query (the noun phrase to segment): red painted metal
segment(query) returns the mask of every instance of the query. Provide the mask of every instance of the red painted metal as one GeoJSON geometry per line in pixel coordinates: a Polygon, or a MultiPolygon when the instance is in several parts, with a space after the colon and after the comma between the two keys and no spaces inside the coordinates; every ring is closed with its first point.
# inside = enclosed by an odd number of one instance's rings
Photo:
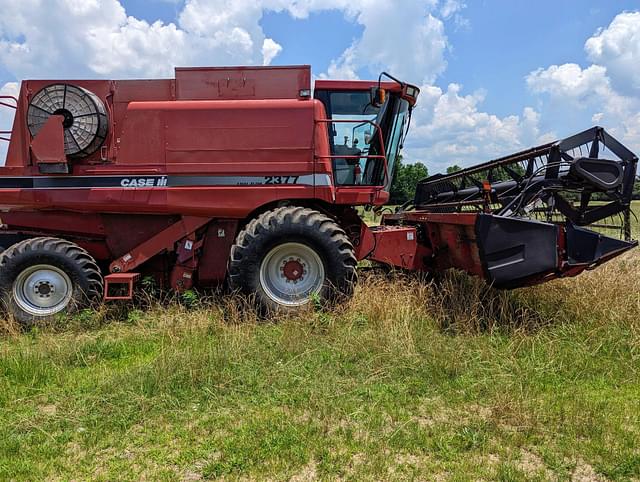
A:
{"type": "Polygon", "coordinates": [[[113,273],[104,277],[104,301],[129,300],[133,298],[133,291],[134,283],[140,279],[140,273],[113,273]],[[116,294],[112,294],[115,290],[116,294]]]}
{"type": "Polygon", "coordinates": [[[238,220],[221,220],[217,219],[208,224],[205,240],[200,257],[198,272],[198,281],[200,285],[211,285],[225,279],[227,268],[228,254],[235,239],[238,228],[238,220]]]}
{"type": "Polygon", "coordinates": [[[194,285],[194,272],[197,266],[189,267],[176,264],[171,271],[170,280],[170,285],[173,290],[179,293],[192,289],[194,285]]]}
{"type": "Polygon", "coordinates": [[[181,100],[278,99],[299,99],[309,97],[311,86],[311,66],[284,66],[282,67],[272,67],[267,69],[258,67],[232,67],[212,68],[208,67],[190,68],[176,68],[176,99],[181,100]],[[307,91],[307,95],[301,96],[302,91],[307,91]]]}
{"type": "MultiPolygon", "coordinates": [[[[337,188],[332,181],[332,169],[324,106],[319,101],[300,97],[299,91],[310,87],[309,70],[307,66],[291,68],[178,69],[176,80],[120,81],[70,81],[75,85],[88,89],[102,99],[110,115],[110,133],[104,148],[81,162],[70,163],[70,176],[144,176],[148,175],[213,176],[256,176],[264,179],[282,176],[314,176],[310,184],[259,186],[248,185],[180,186],[164,189],[97,187],[90,189],[32,189],[0,188],[0,205],[23,210],[51,209],[87,213],[172,214],[194,216],[212,216],[242,220],[265,205],[280,201],[318,201],[334,204],[384,204],[389,195],[378,187],[358,186],[351,189],[337,188]],[[240,99],[234,93],[234,100],[220,100],[219,84],[228,78],[255,79],[256,92],[253,99],[240,99]]],[[[0,177],[41,175],[29,149],[31,139],[24,122],[17,122],[14,128],[6,165],[0,168],[0,177]]],[[[24,119],[29,101],[34,94],[54,81],[23,81],[17,105],[17,119],[24,119]]],[[[344,88],[340,81],[321,81],[322,88],[344,88]]],[[[365,90],[377,83],[349,83],[348,88],[365,90]]],[[[397,84],[389,83],[388,89],[395,88],[397,84]]]]}
{"type": "Polygon", "coordinates": [[[400,221],[411,225],[420,226],[428,240],[428,247],[432,253],[432,264],[429,268],[440,271],[451,268],[461,269],[478,276],[485,277],[478,247],[475,237],[475,227],[478,215],[474,213],[435,213],[416,211],[394,215],[385,216],[384,220],[393,221],[400,221]]]}
{"type": "Polygon", "coordinates": [[[111,253],[111,259],[119,258],[142,243],[179,221],[180,216],[162,216],[158,215],[154,216],[130,214],[126,215],[110,214],[102,214],[100,218],[104,239],[108,246],[111,253]]]}
{"type": "Polygon", "coordinates": [[[31,150],[33,157],[41,172],[52,172],[47,170],[58,166],[64,173],[68,172],[67,160],[64,149],[64,136],[63,123],[64,117],[60,115],[51,115],[47,121],[35,137],[31,143],[31,150]]]}
{"type": "Polygon", "coordinates": [[[110,266],[110,271],[114,273],[131,271],[161,252],[174,250],[175,244],[183,238],[187,237],[212,220],[210,218],[186,216],[159,233],[152,237],[113,262],[110,266]]]}
{"type": "MultiPolygon", "coordinates": [[[[8,228],[24,234],[63,236],[86,247],[99,261],[111,261],[110,270],[132,271],[161,253],[172,252],[181,240],[209,222],[197,266],[177,260],[168,261],[197,275],[199,283],[208,284],[224,279],[229,249],[242,222],[254,213],[282,201],[334,205],[381,204],[389,199],[382,186],[335,187],[326,112],[323,103],[310,97],[311,82],[309,66],[262,68],[246,67],[177,69],[175,79],[116,81],[88,80],[67,81],[94,93],[103,102],[109,117],[109,132],[103,147],[87,158],[68,162],[69,174],[41,177],[40,165],[65,161],[59,120],[55,115],[33,140],[25,123],[29,102],[42,88],[61,81],[37,80],[23,81],[18,99],[0,98],[17,110],[6,165],[0,168],[0,183],[9,178],[15,180],[0,186],[0,206],[7,210],[1,218],[8,228]],[[123,185],[98,184],[82,188],[83,180],[124,176],[123,185]],[[162,187],[162,179],[196,179],[169,187],[162,187]],[[42,179],[52,183],[25,187],[21,179],[42,179]],[[76,183],[66,187],[55,187],[60,180],[76,183]],[[293,178],[305,180],[296,184],[285,180],[293,178]],[[197,183],[205,176],[210,184],[197,183]]],[[[316,88],[340,90],[368,90],[378,82],[319,81],[316,88]]],[[[383,83],[383,88],[394,92],[400,87],[394,83],[383,83]]],[[[181,275],[173,272],[173,285],[181,275]]],[[[384,141],[377,125],[380,144],[384,141]]]]}
{"type": "MultiPolygon", "coordinates": [[[[225,278],[230,249],[241,227],[256,215],[281,204],[310,206],[332,215],[350,236],[358,259],[370,259],[410,270],[442,270],[454,267],[486,278],[475,232],[477,213],[434,213],[415,211],[384,217],[383,226],[369,229],[355,214],[354,205],[384,205],[389,199],[389,166],[385,155],[349,156],[332,154],[328,124],[362,122],[331,118],[321,101],[310,98],[311,78],[309,66],[294,67],[250,67],[177,69],[175,79],[115,81],[85,80],[68,82],[91,91],[103,102],[109,118],[109,131],[103,147],[83,160],[65,161],[61,119],[54,115],[33,140],[25,122],[30,100],[44,87],[60,81],[32,80],[22,82],[6,165],[0,168],[0,205],[6,234],[63,236],[86,248],[111,274],[105,277],[107,286],[123,285],[130,288],[138,272],[151,273],[178,290],[219,282],[225,278]],[[376,159],[384,165],[384,182],[377,186],[337,186],[333,180],[334,159],[376,159]],[[44,175],[41,171],[43,164],[68,164],[69,174],[44,175]]],[[[362,92],[380,86],[390,94],[402,94],[404,87],[394,82],[317,80],[315,90],[362,92]]],[[[543,278],[572,275],[589,267],[567,266],[563,230],[558,245],[561,262],[556,273],[545,274],[543,278]]],[[[296,261],[282,267],[291,280],[300,275],[296,261]]],[[[381,152],[385,152],[383,130],[374,122],[369,122],[377,132],[381,152]]],[[[0,97],[0,106],[13,106],[9,99],[0,97]]]]}
{"type": "Polygon", "coordinates": [[[59,233],[63,235],[76,235],[94,238],[98,237],[102,237],[106,234],[105,227],[101,216],[97,214],[87,214],[55,211],[49,212],[9,210],[11,211],[1,213],[2,222],[8,225],[12,226],[21,231],[25,231],[36,227],[40,230],[48,234],[59,233]]]}
{"type": "Polygon", "coordinates": [[[197,239],[196,233],[191,233],[180,241],[176,252],[177,258],[175,265],[171,273],[170,282],[172,289],[178,292],[183,292],[192,288],[194,284],[194,276],[199,264],[200,251],[204,243],[204,239],[197,239]]]}
{"type": "Polygon", "coordinates": [[[351,238],[354,239],[355,256],[360,261],[368,258],[375,249],[376,245],[376,240],[373,233],[372,228],[361,222],[358,226],[358,235],[351,234],[351,238]]]}
{"type": "Polygon", "coordinates": [[[291,259],[284,264],[281,268],[284,275],[288,280],[292,281],[296,281],[300,279],[304,276],[304,268],[300,261],[298,260],[291,259]]]}
{"type": "Polygon", "coordinates": [[[417,257],[417,253],[418,245],[416,228],[412,227],[392,226],[380,226],[371,229],[374,239],[374,248],[368,259],[404,269],[414,270],[420,267],[417,257]]]}

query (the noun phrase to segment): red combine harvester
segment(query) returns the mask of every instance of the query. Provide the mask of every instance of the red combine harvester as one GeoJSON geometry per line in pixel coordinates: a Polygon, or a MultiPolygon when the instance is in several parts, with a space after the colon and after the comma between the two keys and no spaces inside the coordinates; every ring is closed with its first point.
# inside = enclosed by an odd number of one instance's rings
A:
{"type": "Polygon", "coordinates": [[[18,99],[0,98],[4,107],[17,109],[12,131],[1,134],[9,143],[6,165],[0,169],[0,248],[0,285],[8,311],[28,325],[97,300],[131,299],[135,281],[147,275],[178,291],[225,282],[256,299],[265,310],[301,307],[313,298],[332,300],[352,293],[358,260],[368,259],[409,270],[435,271],[459,267],[499,287],[512,288],[577,274],[634,247],[638,243],[606,236],[582,227],[628,213],[638,158],[599,127],[564,140],[542,146],[450,175],[432,177],[420,183],[413,204],[384,217],[381,226],[369,227],[359,217],[356,206],[380,207],[388,203],[394,163],[408,130],[419,89],[383,73],[377,82],[318,80],[312,92],[310,67],[177,68],[175,79],[112,81],[23,81],[18,99]]]}

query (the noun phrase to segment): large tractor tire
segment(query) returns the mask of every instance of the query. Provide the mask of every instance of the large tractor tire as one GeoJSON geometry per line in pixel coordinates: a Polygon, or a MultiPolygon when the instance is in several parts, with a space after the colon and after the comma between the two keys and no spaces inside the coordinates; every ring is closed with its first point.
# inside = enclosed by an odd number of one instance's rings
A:
{"type": "Polygon", "coordinates": [[[239,235],[231,251],[229,266],[229,278],[231,287],[255,298],[264,312],[291,311],[307,305],[314,299],[322,303],[331,303],[351,296],[357,279],[356,269],[357,261],[349,238],[336,222],[322,213],[302,207],[283,207],[265,213],[250,222],[239,235]]]}
{"type": "Polygon", "coordinates": [[[103,296],[103,280],[96,262],[86,251],[75,244],[65,240],[47,237],[42,237],[24,240],[10,247],[0,254],[0,292],[5,306],[9,313],[25,327],[31,327],[38,324],[52,321],[59,314],[72,312],[86,307],[103,296]]]}

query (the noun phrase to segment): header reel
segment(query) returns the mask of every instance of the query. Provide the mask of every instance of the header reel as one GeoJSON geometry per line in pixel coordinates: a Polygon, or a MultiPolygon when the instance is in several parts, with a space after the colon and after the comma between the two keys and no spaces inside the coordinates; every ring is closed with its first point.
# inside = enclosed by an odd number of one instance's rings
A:
{"type": "Polygon", "coordinates": [[[586,226],[629,210],[638,161],[636,156],[601,127],[595,127],[568,138],[540,146],[447,175],[435,175],[418,183],[414,204],[417,209],[435,212],[482,212],[508,217],[534,218],[551,222],[561,222],[565,218],[578,226],[586,226]]]}

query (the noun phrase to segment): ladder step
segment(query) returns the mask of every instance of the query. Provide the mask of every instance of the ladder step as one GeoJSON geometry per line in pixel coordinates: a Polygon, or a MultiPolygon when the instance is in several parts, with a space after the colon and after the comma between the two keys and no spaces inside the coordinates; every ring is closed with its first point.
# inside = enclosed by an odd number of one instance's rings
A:
{"type": "Polygon", "coordinates": [[[123,300],[131,300],[133,297],[133,284],[140,279],[140,273],[113,273],[104,277],[104,301],[123,300]]]}

